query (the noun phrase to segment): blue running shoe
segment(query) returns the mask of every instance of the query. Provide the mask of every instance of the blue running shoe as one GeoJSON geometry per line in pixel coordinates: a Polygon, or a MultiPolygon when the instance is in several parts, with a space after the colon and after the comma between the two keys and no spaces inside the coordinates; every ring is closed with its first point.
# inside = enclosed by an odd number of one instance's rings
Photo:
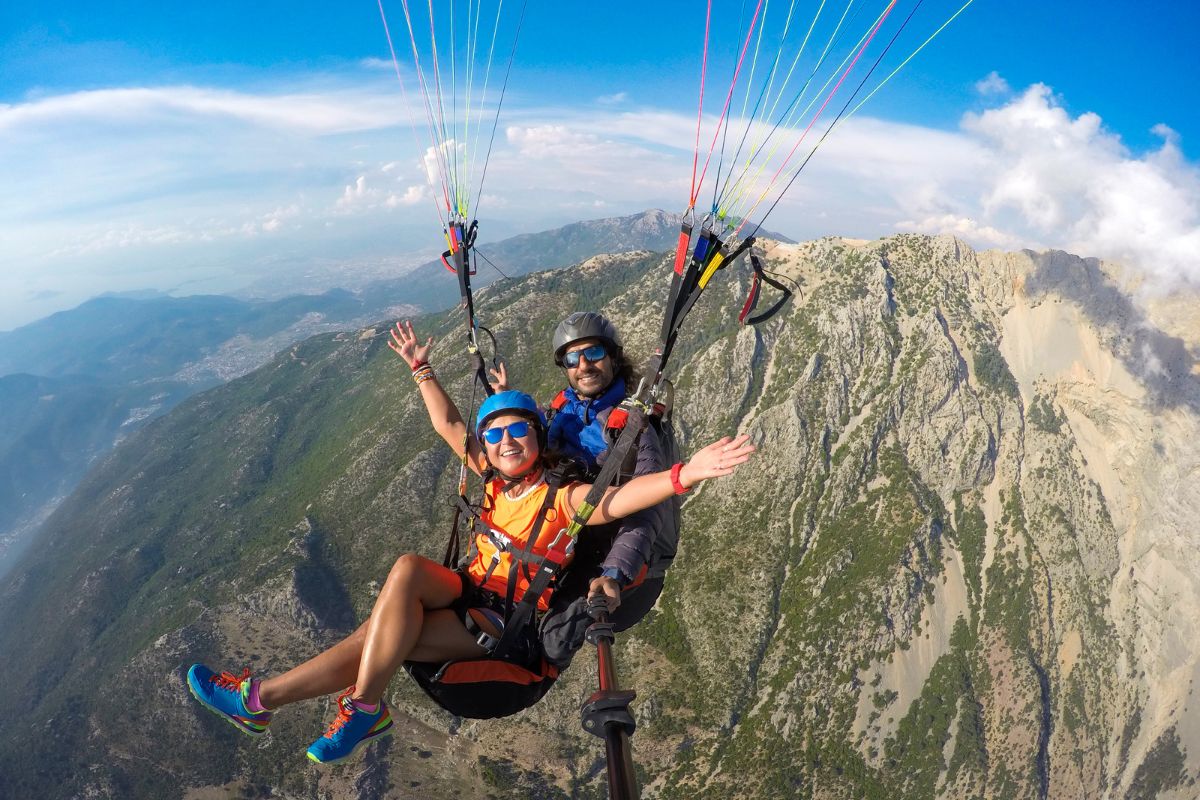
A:
{"type": "Polygon", "coordinates": [[[352,756],[364,745],[376,739],[391,735],[393,722],[386,704],[381,700],[375,713],[365,711],[354,705],[351,697],[353,686],[337,697],[338,714],[324,735],[308,748],[306,757],[315,762],[325,764],[340,762],[352,756]]]}
{"type": "Polygon", "coordinates": [[[187,683],[192,695],[211,711],[225,719],[247,734],[256,737],[265,734],[272,716],[271,711],[252,712],[247,707],[251,683],[250,671],[247,667],[239,677],[227,672],[217,674],[200,664],[195,664],[188,670],[187,683]]]}

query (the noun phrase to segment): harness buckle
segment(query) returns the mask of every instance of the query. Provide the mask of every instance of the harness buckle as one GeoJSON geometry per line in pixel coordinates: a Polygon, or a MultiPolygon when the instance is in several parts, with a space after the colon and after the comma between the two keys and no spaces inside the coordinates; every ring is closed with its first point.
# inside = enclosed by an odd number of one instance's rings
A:
{"type": "Polygon", "coordinates": [[[485,649],[489,653],[493,652],[499,643],[500,639],[486,632],[481,631],[479,635],[476,638],[476,643],[485,649]]]}

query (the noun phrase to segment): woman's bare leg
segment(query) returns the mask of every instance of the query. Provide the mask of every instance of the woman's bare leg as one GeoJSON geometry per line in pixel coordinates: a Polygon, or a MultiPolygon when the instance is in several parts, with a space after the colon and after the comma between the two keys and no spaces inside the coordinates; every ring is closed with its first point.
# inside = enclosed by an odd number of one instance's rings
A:
{"type": "Polygon", "coordinates": [[[358,668],[354,698],[369,703],[378,702],[392,676],[404,661],[416,654],[423,660],[443,660],[480,655],[484,653],[453,613],[427,614],[447,607],[461,595],[461,582],[457,573],[426,558],[410,553],[401,557],[393,567],[378,597],[366,626],[366,638],[358,668]],[[415,652],[419,641],[422,645],[420,652],[415,652]]]}
{"type": "MultiPolygon", "coordinates": [[[[275,709],[291,703],[340,691],[358,680],[371,617],[339,643],[281,675],[264,680],[259,684],[259,700],[268,708],[275,709]]],[[[453,612],[429,609],[421,625],[416,643],[409,655],[401,660],[438,661],[482,655],[483,651],[453,612]]],[[[414,559],[442,570],[446,569],[410,553],[397,561],[385,587],[385,591],[413,567],[414,559]]],[[[445,606],[457,599],[461,586],[457,574],[444,570],[453,578],[451,595],[445,606]]],[[[376,603],[377,610],[386,592],[382,591],[376,603]]],[[[398,662],[388,674],[388,679],[399,666],[398,662]]]]}
{"type": "Polygon", "coordinates": [[[357,676],[369,620],[362,623],[354,632],[332,647],[281,675],[262,681],[259,686],[259,700],[268,708],[274,709],[287,704],[339,691],[354,683],[357,676]]]}

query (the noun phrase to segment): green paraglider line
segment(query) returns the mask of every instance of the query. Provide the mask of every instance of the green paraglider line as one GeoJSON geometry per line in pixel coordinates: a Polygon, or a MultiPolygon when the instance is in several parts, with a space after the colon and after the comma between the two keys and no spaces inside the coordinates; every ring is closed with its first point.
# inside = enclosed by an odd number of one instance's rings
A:
{"type": "Polygon", "coordinates": [[[848,118],[858,111],[868,101],[936,37],[972,4],[975,0],[968,0],[957,11],[919,46],[852,109],[845,117],[848,118]]]}
{"type": "MultiPolygon", "coordinates": [[[[813,78],[819,71],[826,57],[838,38],[841,27],[853,4],[851,0],[841,18],[820,59],[798,94],[793,99],[767,138],[769,140],[780,128],[789,129],[795,119],[803,119],[816,104],[821,94],[825,92],[859,49],[864,48],[871,32],[881,24],[894,4],[887,6],[855,44],[829,76],[812,100],[797,114],[797,105],[807,92],[813,78]]],[[[744,217],[734,210],[744,199],[772,160],[781,143],[777,142],[768,152],[752,177],[748,178],[749,170],[758,154],[752,155],[747,164],[743,173],[735,184],[731,199],[726,199],[726,207],[722,213],[727,216],[733,210],[733,217],[744,217]]],[[[773,178],[767,185],[767,193],[775,182],[773,178]]],[[[835,93],[836,89],[829,93],[827,100],[835,93]]]]}
{"type": "MultiPolygon", "coordinates": [[[[789,153],[768,183],[767,188],[756,202],[743,217],[748,217],[758,205],[766,194],[775,183],[782,171],[811,130],[858,61],[880,29],[883,23],[894,8],[898,0],[892,0],[855,56],[853,60],[842,74],[837,83],[826,97],[817,113],[809,123],[789,153]]],[[[746,224],[744,218],[742,224],[746,224]]]]}
{"type": "Polygon", "coordinates": [[[692,175],[688,209],[693,209],[698,195],[696,178],[702,117],[705,81],[707,65],[712,4],[712,0],[708,0],[705,23],[705,32],[700,83],[696,135],[695,140],[692,175]]]}
{"type": "MultiPolygon", "coordinates": [[[[752,145],[749,155],[731,189],[723,188],[717,205],[724,206],[726,214],[747,191],[746,180],[755,162],[778,131],[790,123],[794,110],[806,94],[813,79],[821,69],[830,51],[840,38],[841,29],[855,1],[850,0],[816,63],[802,86],[789,103],[766,136],[752,145]]],[[[825,5],[823,0],[796,55],[779,91],[763,119],[774,117],[775,110],[781,100],[825,5]]],[[[766,160],[770,160],[778,146],[767,151],[766,160]]],[[[763,171],[760,166],[755,178],[763,171]]],[[[805,108],[805,113],[811,108],[811,104],[805,108]]]]}
{"type": "MultiPolygon", "coordinates": [[[[788,16],[781,37],[779,46],[777,50],[770,69],[768,78],[763,84],[751,113],[751,121],[744,129],[737,148],[731,159],[731,168],[725,176],[725,182],[721,183],[721,167],[719,163],[717,176],[714,186],[714,194],[711,212],[717,213],[735,170],[734,163],[738,160],[754,122],[765,118],[766,114],[760,119],[759,113],[764,97],[768,96],[773,85],[788,33],[797,0],[793,0],[789,8],[788,16]],[[720,184],[719,189],[715,184],[720,184]]],[[[749,84],[753,83],[754,67],[752,64],[751,74],[743,101],[742,114],[744,118],[750,94],[749,84]]],[[[807,35],[793,63],[793,70],[795,64],[807,43],[807,35]]],[[[813,23],[814,27],[826,0],[822,1],[813,23]]],[[[760,27],[760,36],[759,41],[761,44],[761,34],[766,25],[760,27]]],[[[724,141],[722,147],[722,164],[724,152],[724,141]]],[[[756,47],[756,61],[757,59],[757,45],[756,47]]],[[[785,80],[784,87],[788,84],[785,80]]]]}
{"type": "MultiPolygon", "coordinates": [[[[476,214],[481,203],[483,187],[486,179],[487,171],[498,125],[498,121],[505,97],[512,66],[523,26],[528,0],[523,0],[522,8],[518,19],[517,28],[515,33],[495,114],[487,152],[485,157],[476,200],[476,214]]],[[[492,55],[489,51],[488,73],[490,77],[492,55]]],[[[486,92],[488,80],[485,76],[484,92],[486,92]]],[[[493,49],[495,42],[495,31],[493,32],[493,49]]]]}
{"type": "MultiPolygon", "coordinates": [[[[445,112],[434,18],[433,0],[427,0],[429,16],[429,31],[434,74],[435,97],[438,111],[437,118],[441,133],[441,141],[445,146],[454,140],[447,135],[445,116],[445,112]]],[[[457,168],[457,154],[451,164],[451,154],[447,153],[445,157],[448,165],[449,175],[453,189],[452,196],[455,212],[461,214],[457,168]]],[[[404,1],[407,13],[407,0],[404,1]]],[[[453,144],[457,149],[457,142],[453,144]]]]}
{"type": "Polygon", "coordinates": [[[448,218],[455,215],[455,207],[450,196],[453,194],[448,165],[445,160],[446,156],[444,149],[444,136],[438,136],[438,122],[431,103],[428,83],[425,78],[415,37],[410,11],[407,0],[401,0],[410,40],[410,44],[429,126],[431,139],[433,143],[434,156],[438,166],[439,176],[445,190],[446,209],[448,218]]]}

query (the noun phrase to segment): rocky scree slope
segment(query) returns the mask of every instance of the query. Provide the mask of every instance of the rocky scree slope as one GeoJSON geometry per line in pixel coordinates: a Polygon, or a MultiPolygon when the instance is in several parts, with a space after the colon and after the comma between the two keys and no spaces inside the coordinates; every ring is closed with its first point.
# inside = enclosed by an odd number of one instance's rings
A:
{"type": "MultiPolygon", "coordinates": [[[[686,450],[738,428],[753,433],[762,452],[734,478],[704,486],[686,500],[684,542],[657,610],[619,643],[621,681],[638,689],[636,755],[647,797],[995,797],[1195,797],[1198,720],[1191,689],[1198,653],[1188,630],[1196,603],[1197,436],[1196,320],[1177,304],[1135,305],[1115,268],[1059,253],[976,253],[951,238],[903,236],[867,243],[831,239],[769,248],[769,262],[804,289],[784,315],[755,330],[732,325],[747,276],[724,273],[690,318],[677,359],[678,427],[686,450]]],[[[53,785],[72,794],[172,797],[205,787],[292,797],[602,797],[602,746],[578,730],[577,706],[595,681],[586,651],[541,705],[505,722],[462,722],[437,711],[402,677],[392,687],[400,735],[359,762],[327,772],[307,769],[301,752],[330,716],[326,700],[302,704],[280,715],[265,741],[252,745],[197,708],[180,686],[191,660],[276,672],[342,636],[365,614],[393,558],[408,549],[439,557],[456,469],[432,437],[406,372],[384,346],[386,325],[307,340],[256,373],[188,401],[121,447],[51,518],[44,544],[0,597],[0,670],[10,725],[0,743],[0,794],[53,785]],[[33,732],[46,744],[33,760],[22,745],[33,732]],[[131,708],[127,687],[139,686],[150,698],[131,708]]],[[[544,355],[555,321],[576,308],[601,308],[618,322],[635,354],[653,345],[668,266],[662,254],[594,258],[576,269],[501,282],[480,295],[478,309],[503,342],[517,383],[548,398],[560,379],[544,355]]],[[[467,397],[460,314],[420,320],[438,339],[433,361],[457,398],[467,397]]]]}

